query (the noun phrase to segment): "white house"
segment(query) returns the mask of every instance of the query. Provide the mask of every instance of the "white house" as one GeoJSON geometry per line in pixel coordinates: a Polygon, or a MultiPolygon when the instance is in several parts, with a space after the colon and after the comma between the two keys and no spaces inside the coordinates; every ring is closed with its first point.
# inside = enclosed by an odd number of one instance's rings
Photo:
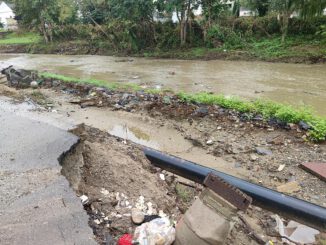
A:
{"type": "Polygon", "coordinates": [[[5,29],[14,29],[14,23],[16,23],[15,19],[14,21],[15,15],[12,9],[12,8],[9,7],[4,1],[0,2],[0,21],[4,26],[5,29]]]}

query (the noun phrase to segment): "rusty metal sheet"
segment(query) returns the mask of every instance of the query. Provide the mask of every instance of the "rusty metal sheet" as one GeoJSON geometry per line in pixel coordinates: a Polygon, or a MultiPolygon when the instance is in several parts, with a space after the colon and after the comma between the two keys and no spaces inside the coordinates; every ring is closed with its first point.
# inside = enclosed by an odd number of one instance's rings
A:
{"type": "Polygon", "coordinates": [[[243,211],[246,211],[252,202],[252,198],[242,192],[238,189],[226,182],[221,178],[217,176],[212,173],[210,173],[206,178],[204,182],[204,185],[226,200],[233,205],[239,209],[243,211]]]}
{"type": "Polygon", "coordinates": [[[312,174],[316,176],[322,180],[326,182],[326,161],[325,163],[319,162],[310,162],[308,163],[304,163],[300,165],[300,167],[312,174]]]}

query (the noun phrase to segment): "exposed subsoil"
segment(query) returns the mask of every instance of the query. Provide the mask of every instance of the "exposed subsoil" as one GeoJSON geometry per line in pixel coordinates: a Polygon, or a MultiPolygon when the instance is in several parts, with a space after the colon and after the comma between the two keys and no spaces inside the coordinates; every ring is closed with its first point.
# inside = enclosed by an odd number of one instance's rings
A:
{"type": "Polygon", "coordinates": [[[92,227],[99,243],[103,244],[109,236],[115,239],[126,233],[133,233],[133,230],[136,226],[131,222],[131,208],[140,207],[148,216],[155,215],[167,215],[174,220],[178,220],[181,213],[178,207],[179,201],[172,186],[173,178],[170,178],[169,185],[159,177],[159,170],[153,167],[144,155],[139,145],[125,142],[122,139],[114,137],[100,130],[83,125],[81,125],[71,132],[80,137],[81,142],[77,145],[66,155],[62,158],[61,163],[63,168],[62,173],[69,181],[76,192],[79,196],[86,195],[89,199],[84,205],[90,217],[89,225],[92,227]],[[141,201],[143,196],[144,202],[141,201]]]}
{"type": "MultiPolygon", "coordinates": [[[[307,131],[298,125],[289,125],[275,120],[265,121],[258,115],[246,115],[218,107],[184,103],[172,95],[154,95],[141,92],[134,93],[110,91],[106,89],[83,85],[67,84],[49,79],[43,82],[43,88],[39,91],[46,94],[55,104],[61,94],[67,95],[65,102],[79,105],[81,109],[89,107],[100,107],[112,111],[124,111],[133,115],[145,115],[151,117],[157,124],[159,129],[160,125],[170,124],[188,141],[208,154],[222,158],[231,165],[233,173],[241,170],[246,172],[247,179],[255,183],[274,189],[291,182],[296,183],[296,189],[287,191],[292,195],[326,207],[326,183],[299,168],[300,163],[317,161],[326,162],[326,143],[316,145],[307,141],[307,131]]],[[[93,128],[84,126],[72,131],[81,137],[81,141],[62,161],[64,174],[70,182],[78,195],[87,195],[90,201],[84,206],[90,215],[90,223],[100,243],[104,243],[108,233],[115,238],[133,228],[130,219],[130,210],[126,204],[135,205],[142,194],[147,202],[151,202],[157,211],[161,210],[176,221],[191,203],[199,188],[183,187],[182,191],[174,178],[165,172],[166,182],[159,178],[159,170],[152,168],[142,153],[140,147],[93,128]]],[[[275,232],[275,221],[270,213],[252,206],[246,215],[242,214],[246,222],[240,220],[228,239],[228,244],[260,244],[264,241],[272,240],[277,244],[279,238],[275,232]]],[[[64,112],[65,108],[61,100],[56,106],[64,112]]],[[[9,93],[16,93],[11,88],[9,93]]]]}

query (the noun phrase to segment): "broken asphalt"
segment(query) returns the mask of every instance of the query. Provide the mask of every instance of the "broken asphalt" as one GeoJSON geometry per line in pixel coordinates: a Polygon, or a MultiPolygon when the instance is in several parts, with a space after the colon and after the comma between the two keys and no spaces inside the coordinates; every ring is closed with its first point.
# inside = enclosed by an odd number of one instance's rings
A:
{"type": "Polygon", "coordinates": [[[18,116],[0,105],[0,231],[0,245],[31,244],[83,244],[87,245],[96,244],[93,238],[93,233],[88,224],[88,217],[79,199],[70,187],[68,181],[62,176],[58,158],[73,145],[77,142],[78,138],[65,131],[43,123],[18,116]]]}

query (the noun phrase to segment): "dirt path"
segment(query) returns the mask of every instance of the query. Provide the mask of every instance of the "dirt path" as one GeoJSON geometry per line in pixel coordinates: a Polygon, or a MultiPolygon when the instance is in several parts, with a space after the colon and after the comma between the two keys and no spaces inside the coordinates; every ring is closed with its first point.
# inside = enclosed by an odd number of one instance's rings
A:
{"type": "MultiPolygon", "coordinates": [[[[326,161],[326,144],[315,145],[304,140],[304,133],[296,126],[287,130],[279,128],[279,125],[268,125],[260,121],[249,121],[244,119],[238,114],[218,108],[215,109],[197,106],[180,105],[176,108],[173,99],[168,103],[164,103],[159,99],[141,94],[135,96],[143,99],[136,103],[134,94],[124,93],[111,93],[104,102],[102,97],[88,96],[94,92],[87,92],[72,88],[60,87],[53,89],[48,89],[16,91],[0,85],[0,92],[18,98],[32,98],[38,109],[16,111],[19,115],[31,117],[67,129],[71,128],[78,124],[83,123],[128,140],[155,148],[186,159],[263,185],[270,188],[275,189],[286,183],[293,182],[297,183],[297,189],[290,194],[317,204],[326,207],[326,183],[307,173],[298,167],[299,163],[315,161],[326,161]],[[81,103],[85,97],[89,98],[85,101],[81,103]]],[[[256,230],[267,238],[266,227],[271,226],[271,214],[255,208],[250,210],[248,216],[256,230]]],[[[238,230],[232,233],[229,242],[231,244],[246,244],[255,242],[250,236],[246,235],[246,226],[240,222],[238,230]]],[[[102,147],[96,147],[101,151],[102,147]]]]}

